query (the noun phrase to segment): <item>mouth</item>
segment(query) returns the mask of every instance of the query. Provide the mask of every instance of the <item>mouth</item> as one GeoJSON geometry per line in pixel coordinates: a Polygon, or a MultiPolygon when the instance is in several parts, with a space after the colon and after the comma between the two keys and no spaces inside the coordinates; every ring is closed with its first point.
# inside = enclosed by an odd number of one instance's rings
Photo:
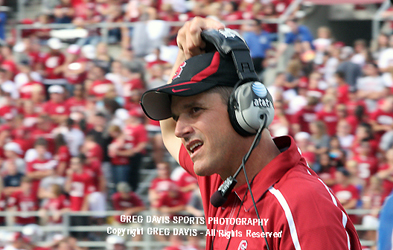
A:
{"type": "Polygon", "coordinates": [[[186,147],[191,156],[195,154],[203,145],[203,142],[199,140],[194,140],[192,141],[186,145],[186,147]]]}

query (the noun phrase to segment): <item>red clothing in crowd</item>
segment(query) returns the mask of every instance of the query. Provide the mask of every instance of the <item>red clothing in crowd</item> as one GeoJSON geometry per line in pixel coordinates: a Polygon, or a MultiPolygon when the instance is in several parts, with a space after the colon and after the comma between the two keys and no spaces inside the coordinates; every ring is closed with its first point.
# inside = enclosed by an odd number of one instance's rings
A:
{"type": "Polygon", "coordinates": [[[346,104],[349,100],[349,96],[348,98],[349,92],[349,88],[350,88],[348,84],[343,84],[345,85],[338,86],[337,89],[337,103],[340,104],[346,104]]]}
{"type": "MultiPolygon", "coordinates": [[[[179,178],[176,183],[180,188],[183,188],[195,183],[197,183],[197,182],[196,178],[191,175],[187,172],[183,172],[179,178]]],[[[187,202],[188,202],[191,197],[193,190],[187,191],[189,192],[184,193],[184,197],[187,202]]]]}
{"type": "Polygon", "coordinates": [[[87,102],[86,99],[77,100],[75,97],[69,97],[71,98],[67,99],[66,103],[69,108],[70,112],[85,112],[86,110],[86,106],[87,102]]]}
{"type": "MultiPolygon", "coordinates": [[[[26,194],[21,191],[17,191],[13,193],[9,196],[8,202],[8,206],[11,207],[16,207],[17,211],[24,212],[28,212],[37,211],[38,207],[38,202],[37,193],[32,191],[28,194],[26,194]]],[[[16,217],[15,223],[23,225],[30,224],[35,224],[37,219],[33,216],[23,215],[25,214],[21,213],[20,216],[16,217]]]]}
{"type": "MultiPolygon", "coordinates": [[[[242,15],[244,14],[240,11],[236,11],[229,14],[224,15],[223,20],[224,21],[236,21],[241,20],[243,19],[242,15]]],[[[240,29],[240,25],[227,25],[227,28],[238,30],[240,29]]]]}
{"type": "MultiPolygon", "coordinates": [[[[330,190],[307,165],[304,159],[300,154],[295,142],[291,137],[276,137],[274,141],[282,153],[265,166],[254,178],[251,186],[260,218],[269,218],[268,222],[263,224],[265,232],[281,232],[281,238],[270,237],[266,239],[271,249],[294,249],[295,247],[305,249],[348,249],[357,250],[362,249],[355,229],[344,209],[330,190]]],[[[216,174],[209,176],[197,176],[193,169],[193,164],[187,151],[183,145],[179,153],[179,159],[180,165],[197,178],[201,192],[204,209],[208,230],[225,230],[229,227],[227,223],[219,224],[209,222],[208,218],[253,218],[257,218],[251,198],[246,184],[234,189],[223,206],[216,209],[210,202],[210,198],[223,182],[220,176],[216,174]]],[[[248,229],[256,233],[261,233],[260,225],[234,225],[231,229],[241,232],[241,236],[228,238],[216,234],[216,236],[207,235],[206,249],[211,249],[214,237],[214,249],[219,249],[223,246],[227,246],[230,250],[248,246],[258,246],[258,250],[266,248],[264,238],[254,238],[246,235],[248,229]]]]}
{"type": "Polygon", "coordinates": [[[103,151],[100,145],[98,144],[96,144],[93,148],[89,149],[86,153],[86,157],[89,159],[94,159],[94,158],[100,162],[104,161],[103,160],[104,154],[103,156],[103,151]]]}
{"type": "Polygon", "coordinates": [[[70,207],[71,211],[80,211],[82,208],[85,197],[96,190],[93,184],[94,178],[91,171],[86,171],[86,169],[83,169],[82,173],[73,173],[71,177],[71,189],[69,193],[70,197],[70,207]]]}
{"type": "Polygon", "coordinates": [[[102,80],[97,80],[93,82],[89,90],[88,89],[88,94],[96,97],[102,99],[114,84],[109,80],[106,79],[102,80]]]}
{"type": "MultiPolygon", "coordinates": [[[[382,197],[382,203],[386,197],[388,197],[393,190],[393,181],[391,181],[393,177],[393,174],[392,174],[389,176],[390,180],[388,179],[384,179],[382,184],[383,188],[382,197]]],[[[387,170],[391,167],[387,164],[382,164],[384,165],[381,165],[378,171],[382,171],[387,170]]]]}
{"type": "MultiPolygon", "coordinates": [[[[87,72],[83,72],[79,74],[68,74],[66,78],[69,84],[83,84],[87,76],[87,72]]],[[[79,58],[75,61],[72,63],[85,63],[89,61],[87,58],[86,58],[80,57],[82,58],[79,58]]]]}
{"type": "MultiPolygon", "coordinates": [[[[49,159],[42,160],[36,159],[32,161],[27,163],[27,169],[26,167],[27,173],[29,173],[43,171],[45,171],[53,169],[53,170],[56,168],[57,164],[57,162],[49,159]]],[[[36,194],[38,193],[39,185],[41,180],[39,179],[33,179],[32,186],[32,191],[36,194]]]]}
{"type": "Polygon", "coordinates": [[[64,64],[65,60],[65,56],[62,54],[60,53],[55,55],[47,54],[42,58],[42,61],[43,63],[46,76],[44,77],[47,79],[61,79],[63,78],[63,74],[62,72],[58,73],[55,73],[54,70],[58,67],[64,64]]]}
{"type": "Polygon", "coordinates": [[[366,185],[368,185],[370,177],[375,174],[378,170],[378,160],[375,156],[371,155],[369,156],[355,155],[352,160],[356,161],[357,163],[358,177],[366,182],[366,185]]]}
{"type": "MultiPolygon", "coordinates": [[[[6,207],[7,207],[7,203],[6,196],[5,197],[4,193],[0,193],[0,210],[1,212],[5,211],[6,207]]],[[[5,218],[4,216],[0,216],[0,223],[4,223],[5,222],[5,218]]]]}
{"type": "Polygon", "coordinates": [[[3,69],[4,69],[9,72],[13,72],[12,73],[14,77],[18,72],[18,70],[17,66],[14,61],[8,60],[6,60],[2,62],[0,67],[3,69]]]}
{"type": "MultiPolygon", "coordinates": [[[[380,109],[378,109],[370,115],[370,120],[374,121],[378,124],[383,125],[388,125],[393,126],[393,113],[391,112],[386,112],[380,109]]],[[[382,136],[385,131],[381,131],[381,132],[375,134],[378,136],[377,139],[380,139],[381,135],[382,136]]]]}
{"type": "Polygon", "coordinates": [[[140,144],[144,142],[148,142],[149,138],[148,139],[148,134],[144,125],[140,124],[141,125],[133,126],[128,125],[124,128],[125,138],[125,148],[133,148],[140,144]]]}
{"type": "Polygon", "coordinates": [[[25,84],[19,88],[20,97],[23,99],[31,99],[32,97],[33,92],[37,90],[35,89],[39,89],[42,96],[45,96],[46,93],[45,88],[43,84],[39,82],[32,81],[25,84]]]}
{"type": "Polygon", "coordinates": [[[101,162],[97,160],[93,160],[91,163],[85,166],[86,171],[92,176],[92,185],[93,185],[95,190],[98,191],[102,191],[101,189],[99,180],[103,177],[103,174],[101,166],[101,162]]]}
{"type": "Polygon", "coordinates": [[[48,114],[49,116],[56,115],[69,115],[70,113],[69,108],[66,102],[56,103],[50,100],[43,104],[43,107],[44,113],[48,114]]]}
{"type": "Polygon", "coordinates": [[[112,165],[129,165],[129,157],[125,156],[121,156],[112,153],[112,150],[117,150],[121,151],[129,149],[126,145],[125,143],[119,142],[122,144],[120,145],[117,144],[119,143],[117,139],[114,139],[110,145],[108,147],[108,153],[112,165]]]}
{"type": "Polygon", "coordinates": [[[336,134],[336,130],[338,121],[338,117],[335,111],[329,112],[322,110],[317,113],[317,120],[323,121],[326,126],[326,131],[329,136],[332,136],[336,134]]]}
{"type": "MultiPolygon", "coordinates": [[[[144,206],[144,205],[140,197],[135,193],[131,191],[128,198],[123,198],[120,193],[116,192],[118,193],[113,194],[111,198],[114,209],[118,211],[123,211],[129,208],[138,207],[144,206]]],[[[120,215],[119,215],[114,218],[119,222],[121,222],[120,219],[120,215]]]]}
{"type": "Polygon", "coordinates": [[[317,119],[317,115],[315,112],[314,108],[310,108],[306,106],[305,106],[294,115],[293,120],[294,118],[293,122],[300,125],[300,131],[310,133],[310,129],[309,127],[310,123],[316,120],[317,119]]]}
{"type": "MultiPolygon", "coordinates": [[[[69,208],[70,204],[70,203],[66,196],[64,195],[60,195],[59,197],[53,198],[48,199],[44,205],[42,207],[50,212],[54,212],[59,211],[65,208],[69,208]]],[[[55,220],[51,215],[50,220],[50,222],[53,223],[62,223],[62,217],[61,217],[57,220],[55,220]]]]}
{"type": "MultiPolygon", "coordinates": [[[[343,206],[345,205],[352,200],[356,200],[358,201],[360,199],[359,190],[353,185],[344,186],[339,184],[335,184],[332,189],[337,198],[341,203],[343,206]]],[[[349,217],[352,221],[352,223],[357,223],[357,219],[358,220],[356,215],[350,215],[349,217]]],[[[353,207],[353,209],[355,208],[357,207],[353,207]]]]}

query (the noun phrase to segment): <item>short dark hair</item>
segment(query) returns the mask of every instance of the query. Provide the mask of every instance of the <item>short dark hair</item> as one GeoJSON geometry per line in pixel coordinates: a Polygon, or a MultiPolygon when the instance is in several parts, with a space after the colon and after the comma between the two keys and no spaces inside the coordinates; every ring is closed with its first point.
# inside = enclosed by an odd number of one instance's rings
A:
{"type": "Polygon", "coordinates": [[[40,137],[35,141],[34,146],[34,147],[39,146],[43,146],[47,147],[48,143],[46,139],[42,137],[40,137]]]}
{"type": "Polygon", "coordinates": [[[231,95],[233,91],[233,87],[221,86],[217,86],[205,92],[206,93],[216,93],[220,95],[223,102],[226,106],[228,104],[230,96],[231,95]]]}

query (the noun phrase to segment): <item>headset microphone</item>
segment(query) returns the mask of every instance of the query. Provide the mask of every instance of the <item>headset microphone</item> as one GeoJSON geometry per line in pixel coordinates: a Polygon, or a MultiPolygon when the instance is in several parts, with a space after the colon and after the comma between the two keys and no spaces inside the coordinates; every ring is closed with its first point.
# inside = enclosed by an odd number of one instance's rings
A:
{"type": "Polygon", "coordinates": [[[267,120],[265,116],[263,125],[261,125],[248,152],[243,158],[242,162],[238,169],[234,175],[227,178],[221,185],[216,192],[212,195],[210,200],[211,204],[215,207],[221,207],[226,201],[229,195],[232,191],[237,182],[236,178],[240,172],[245,166],[245,164],[254,148],[257,146],[260,140],[261,134],[266,125],[267,120]]]}

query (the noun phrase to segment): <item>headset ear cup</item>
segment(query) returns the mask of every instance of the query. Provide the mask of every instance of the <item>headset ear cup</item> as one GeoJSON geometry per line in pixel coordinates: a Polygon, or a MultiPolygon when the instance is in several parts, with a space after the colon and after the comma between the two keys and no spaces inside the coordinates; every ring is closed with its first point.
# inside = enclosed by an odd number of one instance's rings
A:
{"type": "Polygon", "coordinates": [[[249,82],[241,83],[235,87],[229,99],[228,107],[228,111],[231,123],[235,130],[242,136],[250,136],[256,134],[261,125],[269,126],[274,118],[274,110],[272,97],[267,89],[261,82],[256,81],[254,82],[249,82]]]}
{"type": "Polygon", "coordinates": [[[228,102],[228,112],[230,121],[235,131],[242,136],[246,137],[247,136],[251,136],[255,134],[247,131],[242,128],[237,120],[235,112],[238,107],[239,106],[235,96],[236,87],[231,94],[229,99],[228,102]]]}

